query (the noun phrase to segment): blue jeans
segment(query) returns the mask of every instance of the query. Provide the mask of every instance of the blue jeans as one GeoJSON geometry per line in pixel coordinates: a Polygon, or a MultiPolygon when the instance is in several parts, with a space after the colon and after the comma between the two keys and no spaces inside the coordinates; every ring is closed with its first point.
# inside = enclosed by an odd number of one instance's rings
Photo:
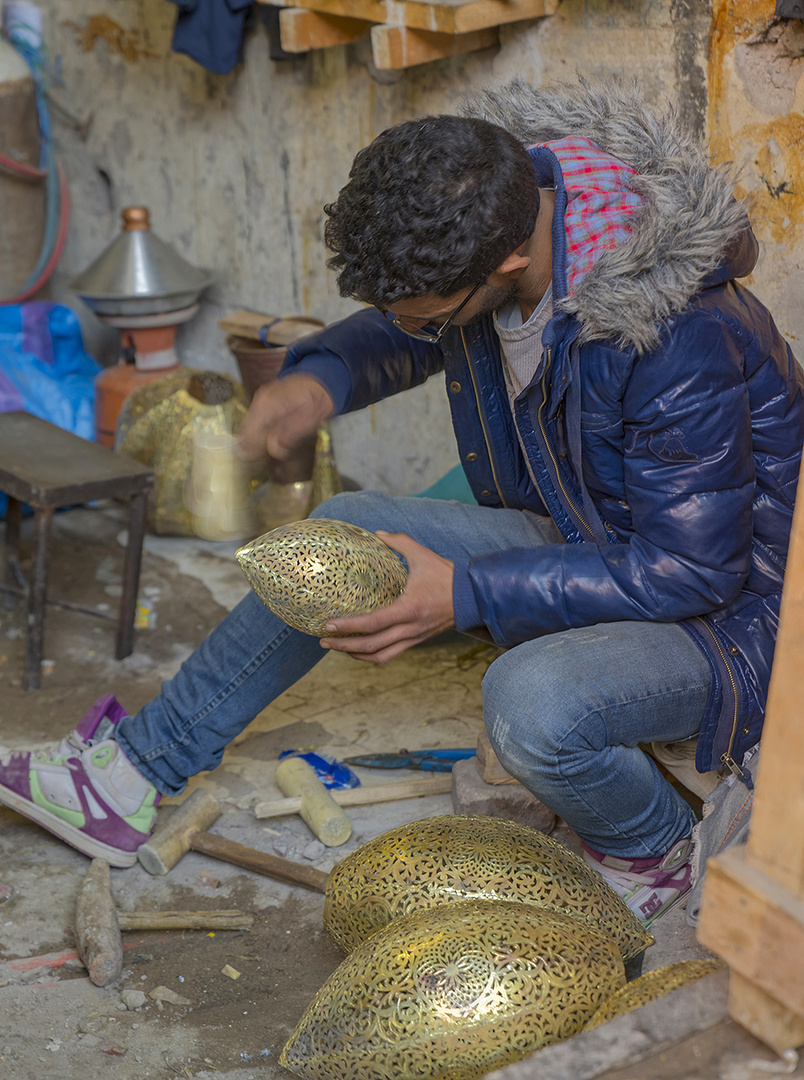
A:
{"type": "MultiPolygon", "coordinates": [[[[605,624],[551,635],[509,649],[490,666],[483,683],[484,714],[490,739],[503,765],[593,847],[605,853],[629,857],[659,856],[693,828],[693,812],[636,744],[640,742],[683,740],[698,733],[711,683],[708,662],[683,630],[674,624],[630,622],[605,624]]],[[[119,722],[115,737],[130,759],[163,794],[179,795],[192,775],[218,766],[227,745],[272,701],[310,670],[324,655],[318,639],[289,628],[250,592],[205,640],[155,698],[134,717],[119,722]]],[[[553,522],[524,511],[492,509],[445,501],[360,492],[337,495],[316,509],[314,516],[350,521],[371,531],[403,532],[450,560],[500,550],[562,542],[553,522]]]]}

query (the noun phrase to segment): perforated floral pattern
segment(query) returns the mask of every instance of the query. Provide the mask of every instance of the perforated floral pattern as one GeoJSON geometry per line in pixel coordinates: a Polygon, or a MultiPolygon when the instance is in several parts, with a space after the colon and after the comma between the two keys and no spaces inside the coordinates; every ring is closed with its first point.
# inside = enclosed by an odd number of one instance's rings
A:
{"type": "Polygon", "coordinates": [[[724,961],[718,958],[704,958],[677,962],[654,969],[640,976],[616,991],[612,996],[605,1000],[586,1026],[585,1030],[590,1030],[638,1008],[669,993],[716,971],[726,966],[724,961]]]}
{"type": "Polygon", "coordinates": [[[327,622],[337,617],[367,613],[390,603],[404,591],[408,574],[399,556],[370,532],[351,524],[324,518],[315,518],[283,525],[241,547],[236,553],[236,557],[253,590],[271,611],[290,626],[314,636],[324,636],[327,622]]]}
{"type": "Polygon", "coordinates": [[[473,1080],[491,1069],[519,1059],[542,1046],[580,1031],[600,1004],[625,982],[622,957],[612,941],[569,917],[516,902],[476,900],[444,905],[404,917],[376,933],[347,957],[315,997],[282,1052],[279,1063],[305,1080],[414,1080],[418,1078],[473,1080]]]}
{"type": "Polygon", "coordinates": [[[535,829],[500,819],[480,816],[444,815],[416,821],[396,828],[368,842],[341,860],[329,874],[324,911],[324,926],[344,951],[351,951],[380,928],[403,915],[455,901],[473,899],[516,900],[580,919],[589,927],[605,932],[616,942],[626,960],[653,944],[654,938],[607,883],[578,856],[556,840],[535,829]]]}

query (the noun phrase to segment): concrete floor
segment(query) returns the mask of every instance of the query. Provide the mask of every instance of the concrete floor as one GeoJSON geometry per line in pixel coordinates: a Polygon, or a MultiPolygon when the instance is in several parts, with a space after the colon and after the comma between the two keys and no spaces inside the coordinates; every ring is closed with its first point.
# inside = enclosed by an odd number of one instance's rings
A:
{"type": "MultiPolygon", "coordinates": [[[[190,852],[167,877],[152,878],[140,866],[112,872],[113,889],[118,910],[237,908],[256,916],[251,931],[125,933],[124,973],[116,987],[95,988],[75,955],[72,926],[76,895],[88,865],[85,858],[22,817],[0,807],[0,1079],[39,1080],[44,1071],[54,1080],[97,1075],[109,1066],[119,1080],[186,1076],[202,1080],[279,1080],[290,1075],[277,1065],[278,1053],[306,1006],[343,957],[322,929],[323,897],[190,852]],[[126,1007],[131,989],[149,994],[141,1007],[126,1007]],[[178,1002],[151,997],[160,986],[180,996],[178,1002]],[[221,972],[226,964],[241,973],[235,981],[221,972]]],[[[193,780],[188,790],[204,785],[222,801],[225,810],[212,831],[325,871],[363,842],[401,823],[453,811],[449,794],[350,809],[353,837],[339,849],[324,849],[297,816],[260,821],[252,814],[254,802],[280,796],[273,780],[277,755],[284,749],[313,747],[341,758],[362,752],[431,746],[474,746],[482,725],[480,681],[495,652],[457,635],[446,635],[379,669],[329,654],[308,677],[263,712],[229,748],[220,767],[193,780]]],[[[152,599],[156,626],[137,633],[134,655],[119,663],[113,659],[115,622],[51,607],[48,612],[45,656],[53,662],[39,692],[23,693],[20,682],[26,616],[20,606],[0,613],[0,743],[13,749],[62,737],[98,695],[113,691],[131,712],[146,702],[248,587],[231,555],[236,545],[150,537],[144,555],[140,594],[152,599]]],[[[121,509],[111,504],[59,513],[55,522],[50,594],[113,615],[119,592],[121,509]]],[[[646,952],[643,971],[680,959],[707,955],[678,910],[654,925],[656,944],[646,952]]],[[[360,770],[365,784],[399,780],[399,774],[360,770]]]]}

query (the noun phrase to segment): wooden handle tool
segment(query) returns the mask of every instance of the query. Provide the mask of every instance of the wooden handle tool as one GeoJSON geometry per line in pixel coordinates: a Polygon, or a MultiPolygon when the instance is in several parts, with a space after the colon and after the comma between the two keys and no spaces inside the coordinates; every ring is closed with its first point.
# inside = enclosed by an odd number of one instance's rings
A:
{"type": "Polygon", "coordinates": [[[309,764],[300,757],[287,757],[279,762],[275,776],[276,784],[286,796],[299,796],[301,800],[299,814],[325,846],[339,846],[348,840],[352,831],[351,822],[309,764]]]}
{"type": "Polygon", "coordinates": [[[158,931],[179,929],[230,930],[240,930],[249,929],[253,926],[254,916],[243,913],[236,909],[218,909],[194,911],[139,911],[118,913],[118,921],[121,931],[158,931]]]}
{"type": "Polygon", "coordinates": [[[216,798],[200,787],[178,808],[164,827],[158,828],[148,841],[138,849],[138,857],[145,870],[154,875],[163,875],[173,868],[187,851],[193,850],[241,867],[293,884],[298,884],[324,894],[328,875],[312,867],[304,866],[215,835],[204,830],[220,816],[222,808],[216,798]]]}
{"type": "MultiPolygon", "coordinates": [[[[450,793],[452,789],[452,781],[451,774],[436,774],[431,778],[404,780],[347,789],[336,789],[328,792],[340,807],[360,806],[420,797],[425,797],[450,793]]],[[[300,795],[281,799],[262,801],[254,805],[254,815],[259,819],[277,817],[300,812],[302,801],[300,795]]]]}
{"type": "Polygon", "coordinates": [[[79,889],[76,905],[74,932],[78,954],[88,971],[90,979],[96,986],[105,987],[116,981],[121,974],[123,954],[121,934],[111,890],[110,864],[102,858],[94,858],[79,889]]]}

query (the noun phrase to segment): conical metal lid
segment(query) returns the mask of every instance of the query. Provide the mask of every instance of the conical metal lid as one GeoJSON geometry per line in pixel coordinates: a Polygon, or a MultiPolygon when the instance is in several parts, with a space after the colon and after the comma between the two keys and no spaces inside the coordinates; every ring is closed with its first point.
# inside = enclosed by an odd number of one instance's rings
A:
{"type": "Polygon", "coordinates": [[[192,266],[171,247],[150,231],[149,214],[146,207],[130,207],[122,210],[123,230],[107,249],[81,274],[69,286],[94,310],[103,314],[137,314],[154,313],[182,308],[195,302],[203,290],[211,284],[213,277],[209,272],[192,266]]]}

